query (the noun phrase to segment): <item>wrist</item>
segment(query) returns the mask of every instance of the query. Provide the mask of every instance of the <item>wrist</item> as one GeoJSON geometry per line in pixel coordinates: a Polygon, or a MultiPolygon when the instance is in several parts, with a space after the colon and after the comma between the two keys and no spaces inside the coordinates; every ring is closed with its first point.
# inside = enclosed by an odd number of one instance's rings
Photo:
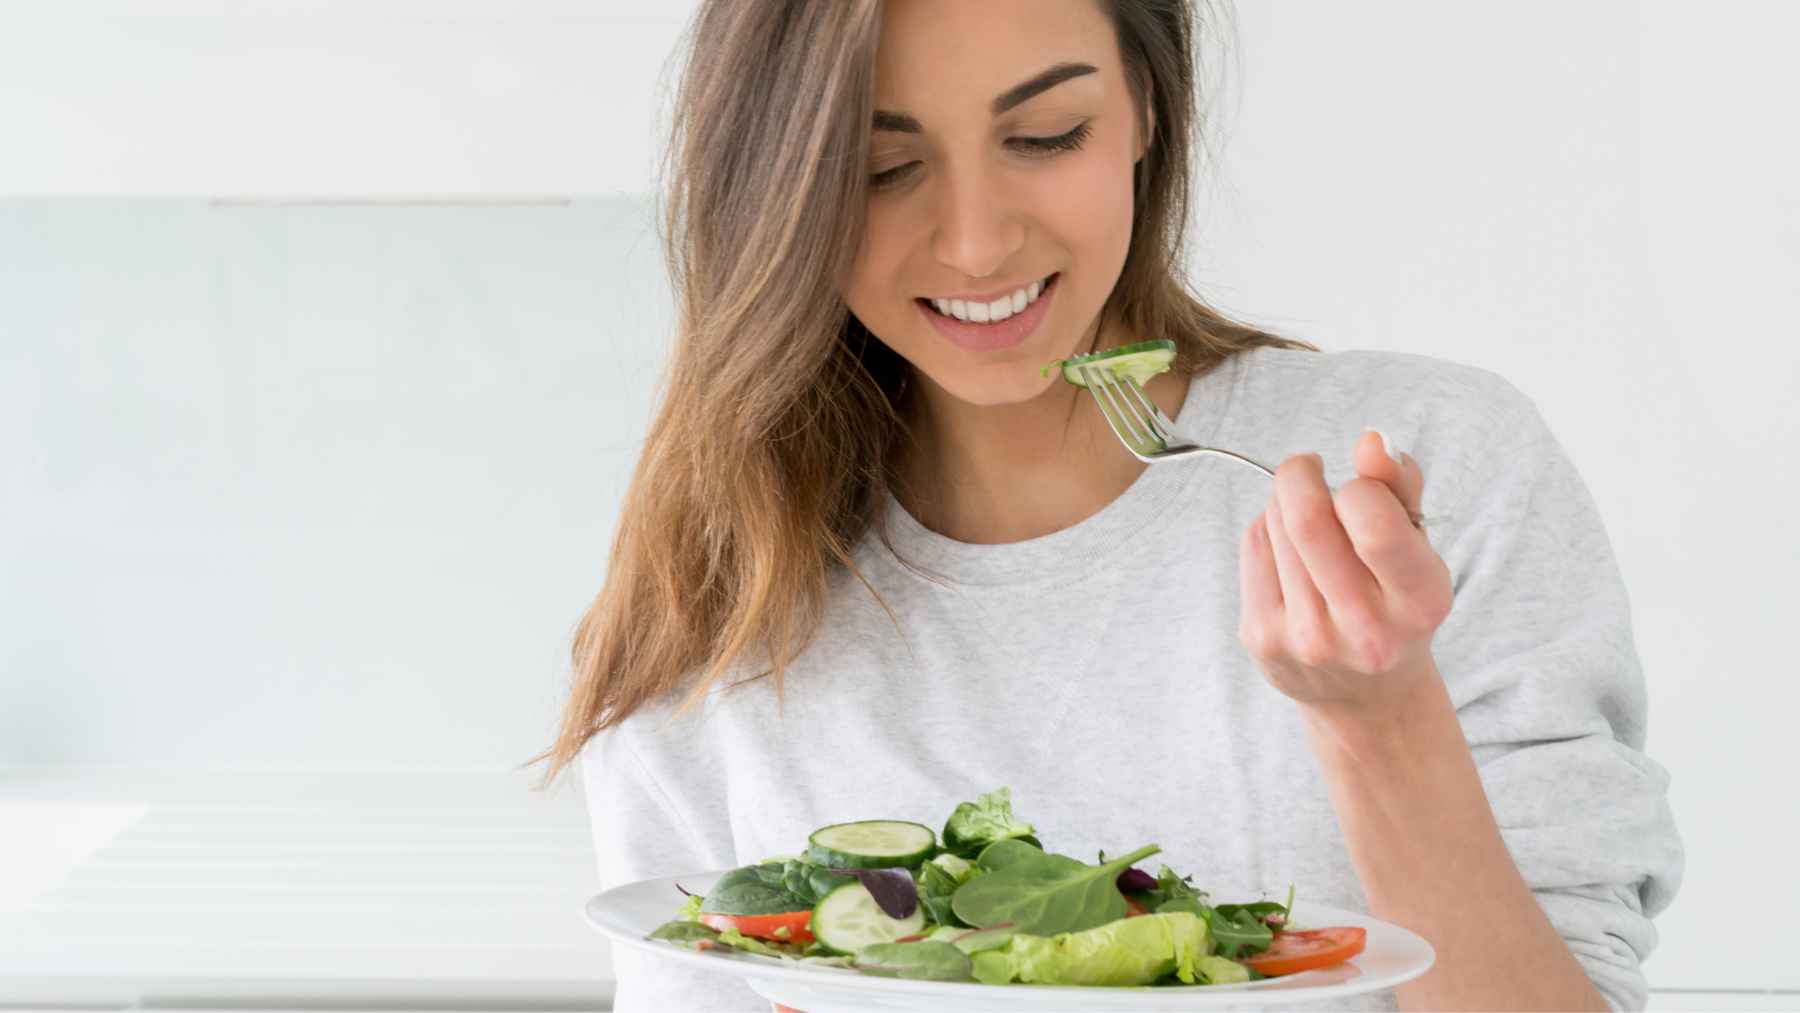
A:
{"type": "Polygon", "coordinates": [[[1428,655],[1418,665],[1390,676],[1394,688],[1371,702],[1348,705],[1334,703],[1301,705],[1301,714],[1323,762],[1342,760],[1359,766],[1399,764],[1408,766],[1453,743],[1460,750],[1467,749],[1452,701],[1434,661],[1428,655]]]}

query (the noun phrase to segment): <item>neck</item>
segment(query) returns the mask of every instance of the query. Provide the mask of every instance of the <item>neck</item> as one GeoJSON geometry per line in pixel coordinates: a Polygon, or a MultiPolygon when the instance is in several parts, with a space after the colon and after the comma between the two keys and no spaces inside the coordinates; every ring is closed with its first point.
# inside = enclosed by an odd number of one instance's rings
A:
{"type": "MultiPolygon", "coordinates": [[[[958,400],[920,373],[914,375],[917,388],[912,421],[916,440],[899,463],[902,480],[895,493],[905,507],[928,528],[958,541],[980,544],[1016,542],[1060,531],[1092,516],[1123,493],[1147,466],[1123,449],[1086,390],[1058,381],[1036,398],[1016,404],[980,406],[958,400]]],[[[1186,376],[1164,372],[1146,383],[1146,393],[1170,416],[1176,415],[1190,382],[1186,376]]]]}

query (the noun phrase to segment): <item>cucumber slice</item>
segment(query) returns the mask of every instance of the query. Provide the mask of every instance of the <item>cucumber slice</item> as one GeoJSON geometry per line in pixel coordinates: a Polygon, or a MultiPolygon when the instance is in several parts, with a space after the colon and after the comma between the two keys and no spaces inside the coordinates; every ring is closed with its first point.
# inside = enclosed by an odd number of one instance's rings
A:
{"type": "Polygon", "coordinates": [[[930,828],[910,821],[873,820],[831,825],[817,830],[810,836],[807,857],[815,863],[838,868],[861,868],[916,867],[936,852],[936,836],[930,828]]]}
{"type": "Polygon", "coordinates": [[[892,941],[921,932],[926,922],[924,907],[920,906],[907,918],[895,919],[883,912],[867,889],[859,882],[851,882],[833,889],[814,907],[810,923],[811,930],[817,941],[827,949],[839,954],[850,955],[869,945],[892,941]]]}
{"type": "Polygon", "coordinates": [[[1150,377],[1169,369],[1176,356],[1176,345],[1172,340],[1159,339],[1126,345],[1116,349],[1054,361],[1043,367],[1042,374],[1047,376],[1051,368],[1060,367],[1065,381],[1076,386],[1088,386],[1080,374],[1080,367],[1085,366],[1107,369],[1116,377],[1129,377],[1141,384],[1150,377]]]}

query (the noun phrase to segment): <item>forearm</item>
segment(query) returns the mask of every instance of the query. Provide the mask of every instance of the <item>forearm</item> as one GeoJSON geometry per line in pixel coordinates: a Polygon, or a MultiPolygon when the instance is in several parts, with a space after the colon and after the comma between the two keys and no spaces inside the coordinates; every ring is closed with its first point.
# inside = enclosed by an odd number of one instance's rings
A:
{"type": "Polygon", "coordinates": [[[1374,915],[1418,932],[1436,947],[1437,961],[1430,973],[1397,990],[1404,1009],[1515,1009],[1609,1009],[1542,911],[1505,847],[1443,681],[1434,669],[1419,676],[1417,687],[1399,706],[1371,713],[1349,714],[1307,709],[1307,723],[1345,839],[1374,915]]]}

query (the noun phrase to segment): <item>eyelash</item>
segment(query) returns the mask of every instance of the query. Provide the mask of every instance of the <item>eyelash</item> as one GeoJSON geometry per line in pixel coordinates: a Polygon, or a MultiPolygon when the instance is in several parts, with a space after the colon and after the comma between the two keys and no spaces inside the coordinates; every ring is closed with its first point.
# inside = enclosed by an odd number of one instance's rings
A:
{"type": "MultiPolygon", "coordinates": [[[[1091,125],[1087,122],[1083,122],[1064,134],[1050,137],[1019,137],[1010,139],[1007,143],[1023,149],[1030,155],[1036,157],[1046,157],[1069,151],[1079,150],[1091,136],[1091,125]]],[[[870,176],[869,185],[872,190],[881,190],[900,183],[916,169],[919,163],[912,162],[870,176]]]]}

